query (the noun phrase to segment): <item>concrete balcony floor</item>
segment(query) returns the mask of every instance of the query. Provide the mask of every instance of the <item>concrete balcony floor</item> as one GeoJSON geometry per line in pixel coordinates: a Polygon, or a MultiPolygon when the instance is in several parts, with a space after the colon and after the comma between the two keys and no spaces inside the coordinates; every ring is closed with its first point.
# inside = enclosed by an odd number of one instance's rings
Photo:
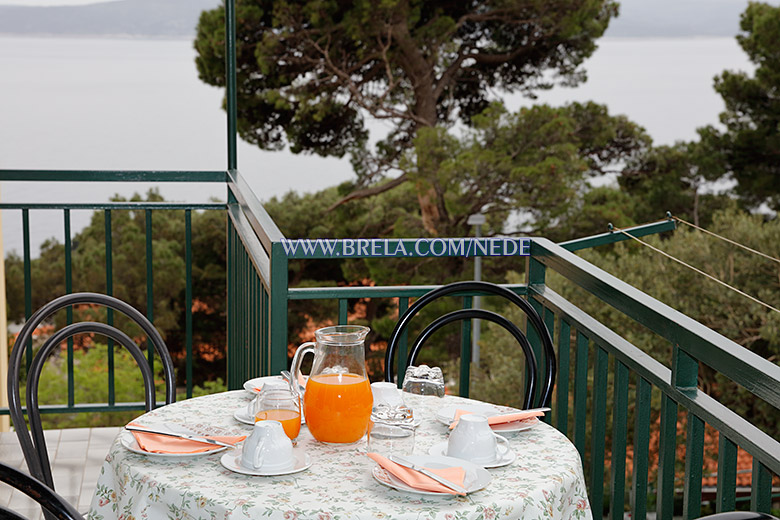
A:
{"type": "MultiPolygon", "coordinates": [[[[121,429],[119,426],[109,428],[83,428],[45,431],[47,447],[52,466],[55,490],[73,505],[82,513],[86,513],[89,507],[102,464],[114,439],[121,429]]],[[[40,508],[31,498],[0,483],[0,504],[29,518],[35,520],[42,518],[40,508]]],[[[0,432],[0,458],[3,462],[28,472],[15,432],[0,432]]]]}

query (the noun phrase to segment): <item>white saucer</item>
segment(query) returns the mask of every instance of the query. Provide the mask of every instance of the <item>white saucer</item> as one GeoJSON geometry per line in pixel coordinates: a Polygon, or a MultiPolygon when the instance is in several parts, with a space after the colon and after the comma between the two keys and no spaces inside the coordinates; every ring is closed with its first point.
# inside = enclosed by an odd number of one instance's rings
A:
{"type": "Polygon", "coordinates": [[[440,408],[436,413],[436,419],[443,424],[449,426],[454,420],[457,410],[462,410],[486,417],[500,414],[501,412],[497,407],[487,404],[462,404],[460,405],[450,405],[440,408]]]}
{"type": "Polygon", "coordinates": [[[259,394],[265,382],[271,380],[278,380],[283,381],[284,379],[280,376],[267,376],[255,378],[246,381],[243,385],[243,387],[246,391],[254,396],[259,394]]]}
{"type": "MultiPolygon", "coordinates": [[[[467,461],[451,457],[432,455],[411,455],[404,458],[431,469],[441,469],[451,467],[462,467],[465,471],[463,487],[470,493],[481,490],[489,484],[492,479],[491,474],[482,467],[467,461]]],[[[456,496],[445,492],[436,492],[420,490],[409,486],[386,471],[381,466],[377,465],[372,470],[372,477],[382,484],[400,491],[418,494],[447,497],[456,496]]]]}
{"type": "Polygon", "coordinates": [[[251,425],[253,426],[255,423],[254,417],[251,416],[246,413],[246,406],[242,406],[242,407],[238,409],[234,412],[233,416],[235,420],[244,424],[251,425]]]}
{"type": "MultiPolygon", "coordinates": [[[[448,426],[453,422],[457,410],[463,410],[487,417],[511,412],[503,412],[497,407],[487,404],[480,404],[476,405],[466,404],[445,406],[436,412],[436,420],[448,426]]],[[[507,423],[492,425],[491,428],[494,432],[505,433],[510,433],[524,431],[534,427],[540,422],[536,416],[522,421],[515,421],[507,423]]],[[[514,410],[519,412],[522,410],[514,410]]]]}
{"type": "MultiPolygon", "coordinates": [[[[194,453],[155,453],[146,451],[141,449],[132,433],[126,430],[122,430],[119,438],[121,445],[131,452],[151,457],[171,458],[192,457],[208,455],[219,452],[224,451],[227,447],[219,447],[206,451],[194,453]]],[[[184,432],[176,432],[179,433],[186,433],[184,432]]]]}
{"type": "Polygon", "coordinates": [[[237,473],[254,476],[276,476],[292,474],[308,469],[312,464],[311,457],[307,454],[302,452],[294,455],[295,459],[295,463],[291,468],[274,470],[252,469],[242,466],[240,461],[241,457],[241,449],[224,454],[220,459],[220,463],[229,470],[237,473]]]}
{"type": "MultiPolygon", "coordinates": [[[[477,463],[484,468],[496,468],[508,465],[514,462],[517,457],[516,453],[509,447],[501,443],[499,443],[497,447],[496,459],[489,463],[477,463]]],[[[435,444],[428,451],[429,455],[446,456],[448,445],[448,441],[435,444]]]]}

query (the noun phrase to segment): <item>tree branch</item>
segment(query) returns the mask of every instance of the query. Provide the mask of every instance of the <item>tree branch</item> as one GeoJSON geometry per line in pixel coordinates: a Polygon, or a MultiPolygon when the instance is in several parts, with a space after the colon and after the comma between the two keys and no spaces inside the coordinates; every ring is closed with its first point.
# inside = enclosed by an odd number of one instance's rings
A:
{"type": "Polygon", "coordinates": [[[350,201],[365,198],[379,194],[389,190],[407,181],[408,180],[406,172],[398,177],[384,184],[354,191],[341,199],[329,207],[326,211],[329,212],[350,201]]]}

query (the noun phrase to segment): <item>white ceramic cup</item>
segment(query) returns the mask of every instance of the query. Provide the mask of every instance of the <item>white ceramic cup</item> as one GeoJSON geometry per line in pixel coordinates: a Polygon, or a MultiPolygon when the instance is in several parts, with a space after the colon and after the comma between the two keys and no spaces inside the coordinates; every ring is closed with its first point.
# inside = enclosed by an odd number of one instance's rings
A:
{"type": "Polygon", "coordinates": [[[272,420],[266,420],[256,422],[252,433],[244,442],[242,449],[241,465],[247,468],[255,470],[280,470],[292,467],[295,461],[293,454],[293,446],[291,441],[286,435],[280,422],[272,420]]]}
{"type": "Polygon", "coordinates": [[[449,435],[446,455],[470,461],[479,464],[491,463],[499,459],[498,441],[508,445],[508,441],[491,430],[486,417],[474,414],[468,414],[460,417],[457,425],[449,435]]]}
{"type": "Polygon", "coordinates": [[[379,405],[386,405],[390,407],[399,407],[404,406],[404,402],[396,385],[391,382],[375,382],[371,384],[373,400],[373,407],[377,407],[379,405]]]}

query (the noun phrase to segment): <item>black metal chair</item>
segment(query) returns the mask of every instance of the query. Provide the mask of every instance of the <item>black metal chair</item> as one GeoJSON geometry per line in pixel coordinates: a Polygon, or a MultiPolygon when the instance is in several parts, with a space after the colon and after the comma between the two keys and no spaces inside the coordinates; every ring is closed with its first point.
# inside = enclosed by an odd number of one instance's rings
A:
{"type": "MultiPolygon", "coordinates": [[[[540,315],[527,301],[505,287],[486,282],[464,281],[446,285],[432,291],[419,298],[398,321],[389,339],[385,359],[385,380],[393,382],[395,356],[402,334],[416,314],[425,306],[437,299],[457,293],[470,292],[484,293],[503,297],[521,309],[527,317],[529,323],[541,340],[542,347],[541,351],[544,371],[541,387],[528,393],[529,383],[536,384],[536,357],[526,355],[527,362],[533,358],[533,371],[528,364],[526,387],[526,400],[532,398],[524,408],[550,406],[557,367],[556,358],[551,336],[540,315]],[[534,395],[538,396],[534,403],[534,395]]],[[[460,319],[466,319],[467,314],[463,312],[475,310],[464,309],[438,318],[423,331],[415,342],[410,358],[410,364],[414,364],[416,358],[415,349],[419,351],[421,344],[421,338],[427,339],[433,332],[445,324],[460,319]],[[436,329],[428,331],[435,325],[436,329]]],[[[470,316],[477,317],[498,323],[495,319],[470,316]]],[[[494,313],[490,315],[502,317],[494,313]]]]}
{"type": "Polygon", "coordinates": [[[83,304],[93,304],[103,306],[122,313],[134,321],[146,334],[161,360],[166,386],[166,405],[175,402],[175,377],[172,359],[160,334],[148,319],[136,309],[122,301],[110,296],[94,293],[75,293],[60,297],[46,304],[33,314],[20,331],[9,359],[8,383],[9,410],[27,465],[31,475],[53,489],[54,485],[41,420],[37,393],[43,365],[50,354],[64,341],[77,334],[96,333],[112,339],[127,349],[136,361],[143,375],[146,412],[156,407],[154,378],[150,367],[140,348],[124,333],[115,327],[95,322],[81,322],[68,325],[59,330],[47,340],[34,357],[27,374],[26,399],[30,430],[26,425],[20,395],[20,373],[26,345],[38,325],[58,311],[69,306],[83,304]]]}
{"type": "MultiPolygon", "coordinates": [[[[42,482],[19,470],[0,462],[0,480],[30,497],[43,507],[49,517],[61,520],[83,520],[83,516],[79,514],[77,510],[53,490],[42,482]]],[[[0,518],[26,520],[22,515],[4,507],[0,507],[0,518]]]]}
{"type": "Polygon", "coordinates": [[[700,517],[699,520],[780,520],[776,517],[765,513],[761,513],[744,511],[733,511],[731,512],[724,512],[700,517]]]}

